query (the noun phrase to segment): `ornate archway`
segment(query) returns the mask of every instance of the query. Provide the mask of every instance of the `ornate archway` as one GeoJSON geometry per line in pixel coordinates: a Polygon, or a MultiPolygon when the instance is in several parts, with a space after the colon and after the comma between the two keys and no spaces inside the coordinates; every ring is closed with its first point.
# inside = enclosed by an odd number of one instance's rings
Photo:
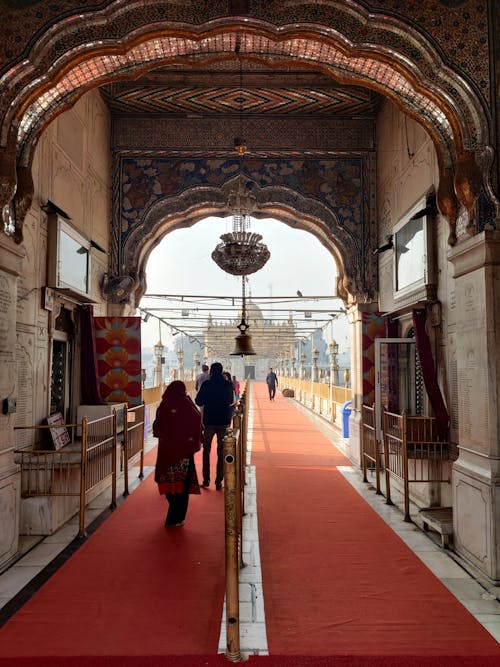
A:
{"type": "MultiPolygon", "coordinates": [[[[320,69],[338,81],[365,85],[396,101],[405,112],[419,121],[432,137],[438,154],[441,176],[437,199],[453,230],[460,204],[468,211],[472,228],[477,225],[475,206],[481,191],[488,197],[495,211],[489,223],[496,221],[498,208],[491,181],[491,119],[486,100],[490,82],[484,62],[488,54],[488,40],[479,40],[474,57],[451,69],[439,39],[445,29],[441,20],[421,28],[412,20],[413,6],[399,13],[382,11],[374,1],[372,11],[355,2],[301,3],[298,15],[293,4],[284,8],[282,3],[230,3],[228,8],[216,2],[201,7],[158,0],[147,7],[122,0],[102,2],[91,14],[74,10],[58,16],[55,8],[37,12],[37,1],[28,11],[33,21],[33,35],[24,39],[25,51],[18,51],[2,69],[0,105],[0,200],[7,228],[21,241],[22,223],[32,200],[31,159],[38,135],[49,122],[87,90],[113,80],[139,76],[142,72],[177,59],[191,59],[201,65],[214,59],[223,59],[233,52],[239,35],[242,57],[264,60],[279,69],[293,62],[295,66],[320,69]],[[482,77],[479,88],[472,85],[471,64],[482,77]]],[[[443,0],[432,11],[441,18],[453,9],[443,0]]],[[[15,21],[15,11],[4,18],[15,21]]]]}
{"type": "MultiPolygon", "coordinates": [[[[292,227],[310,232],[329,250],[337,266],[337,294],[347,303],[351,297],[361,301],[373,300],[376,283],[376,263],[365,254],[344,220],[340,219],[331,208],[306,197],[298,191],[285,186],[270,186],[262,189],[254,183],[253,193],[256,199],[257,208],[252,215],[256,218],[274,218],[292,227]]],[[[177,196],[160,199],[151,206],[128,236],[123,245],[121,271],[136,278],[135,300],[136,304],[146,290],[146,264],[151,251],[169,233],[177,229],[188,227],[209,216],[226,217],[232,215],[226,204],[229,194],[239,176],[227,180],[219,187],[194,186],[183,191],[177,196]]]]}

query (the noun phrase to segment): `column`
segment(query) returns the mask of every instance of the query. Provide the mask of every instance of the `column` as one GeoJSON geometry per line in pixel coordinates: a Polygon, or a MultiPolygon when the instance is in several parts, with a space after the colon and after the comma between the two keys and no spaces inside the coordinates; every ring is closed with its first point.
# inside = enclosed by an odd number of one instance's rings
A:
{"type": "Polygon", "coordinates": [[[179,348],[176,353],[177,354],[178,362],[178,376],[179,380],[184,381],[184,352],[182,348],[179,348]]]}
{"type": "Polygon", "coordinates": [[[453,497],[454,544],[457,552],[475,565],[493,581],[500,581],[500,453],[498,416],[500,412],[500,337],[500,310],[497,305],[500,294],[500,231],[485,231],[454,246],[448,254],[453,265],[455,282],[455,299],[450,302],[456,318],[455,332],[449,330],[450,339],[455,339],[456,361],[456,379],[451,389],[450,410],[458,420],[459,457],[454,464],[452,477],[453,497]]]}
{"type": "MultiPolygon", "coordinates": [[[[22,262],[25,252],[22,246],[16,245],[12,239],[0,232],[0,360],[1,364],[0,381],[0,400],[10,399],[17,400],[17,407],[11,402],[8,410],[22,411],[23,393],[28,388],[19,384],[16,347],[16,329],[18,293],[18,278],[21,273],[22,262]]],[[[16,446],[16,433],[14,429],[16,418],[16,411],[5,414],[0,410],[0,506],[2,510],[0,514],[0,565],[8,564],[18,552],[20,509],[20,478],[19,467],[14,461],[14,450],[16,446]]]]}
{"type": "Polygon", "coordinates": [[[200,356],[199,354],[196,350],[193,355],[194,366],[193,371],[193,380],[195,380],[200,371],[199,369],[200,367],[200,356]]]}
{"type": "Polygon", "coordinates": [[[163,383],[163,374],[162,370],[163,362],[163,353],[164,347],[160,339],[154,347],[155,360],[154,379],[154,387],[161,387],[163,383]]]}

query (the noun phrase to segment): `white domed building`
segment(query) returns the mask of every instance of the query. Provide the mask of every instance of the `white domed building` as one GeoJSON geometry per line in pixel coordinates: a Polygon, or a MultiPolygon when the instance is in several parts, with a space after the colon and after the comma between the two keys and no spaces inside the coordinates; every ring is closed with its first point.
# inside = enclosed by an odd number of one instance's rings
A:
{"type": "Polygon", "coordinates": [[[294,346],[295,328],[291,316],[286,320],[281,322],[265,319],[260,308],[250,300],[246,303],[246,321],[249,326],[247,333],[251,336],[253,349],[256,354],[247,356],[235,356],[231,354],[235,349],[235,338],[239,333],[237,326],[241,319],[241,315],[232,323],[219,323],[209,316],[206,329],[204,333],[205,358],[209,364],[218,361],[239,380],[248,379],[264,380],[270,367],[276,368],[279,357],[292,357],[294,346]]]}

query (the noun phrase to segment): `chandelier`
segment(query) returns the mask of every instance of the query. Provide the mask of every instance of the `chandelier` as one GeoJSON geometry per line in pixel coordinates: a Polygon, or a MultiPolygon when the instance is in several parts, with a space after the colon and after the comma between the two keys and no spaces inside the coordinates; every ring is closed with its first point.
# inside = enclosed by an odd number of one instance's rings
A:
{"type": "Polygon", "coordinates": [[[227,207],[233,214],[233,229],[231,233],[224,234],[220,237],[221,241],[212,252],[212,258],[221,269],[230,274],[245,276],[256,272],[264,266],[270,257],[270,253],[266,245],[262,241],[262,235],[250,232],[250,215],[257,207],[257,202],[252,190],[254,184],[246,179],[243,174],[243,161],[247,148],[246,141],[242,137],[243,86],[242,73],[242,64],[240,56],[240,39],[238,35],[235,50],[239,65],[239,100],[239,124],[240,136],[234,138],[234,146],[239,159],[239,174],[235,186],[229,193],[227,200],[227,207]]]}
{"type": "Polygon", "coordinates": [[[267,247],[263,242],[261,235],[247,230],[249,226],[249,221],[246,215],[236,214],[233,217],[233,232],[221,235],[221,240],[212,253],[212,258],[221,269],[230,274],[243,276],[251,274],[263,268],[271,255],[267,247]]]}
{"type": "Polygon", "coordinates": [[[247,148],[245,140],[241,138],[242,120],[242,102],[243,98],[242,89],[242,65],[240,57],[240,39],[238,35],[235,49],[239,64],[240,103],[239,118],[240,137],[234,138],[234,144],[239,160],[239,173],[235,188],[230,191],[227,200],[227,206],[233,216],[233,232],[221,235],[220,242],[211,254],[212,258],[221,269],[230,274],[242,277],[242,315],[240,323],[237,327],[240,333],[235,340],[235,349],[230,355],[248,356],[256,354],[252,347],[252,338],[247,332],[249,326],[246,321],[246,303],[245,286],[246,276],[261,270],[270,257],[270,253],[266,245],[262,241],[262,235],[250,231],[250,216],[257,206],[256,198],[252,192],[253,183],[246,180],[243,174],[243,160],[247,148]]]}

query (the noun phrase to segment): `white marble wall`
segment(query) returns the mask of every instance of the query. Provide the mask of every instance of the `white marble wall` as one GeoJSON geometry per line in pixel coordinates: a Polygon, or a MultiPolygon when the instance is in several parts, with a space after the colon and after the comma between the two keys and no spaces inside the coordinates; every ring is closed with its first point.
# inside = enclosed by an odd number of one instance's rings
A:
{"type": "MultiPolygon", "coordinates": [[[[44,308],[44,288],[46,284],[47,242],[47,217],[40,207],[49,199],[71,217],[71,224],[106,251],[109,247],[109,230],[111,187],[111,158],[109,148],[110,119],[107,109],[98,92],[94,91],[81,98],[74,108],[59,116],[40,137],[33,162],[34,192],[33,205],[25,220],[23,244],[16,246],[10,239],[2,238],[0,242],[0,296],[0,342],[0,401],[12,394],[17,400],[17,412],[7,416],[0,414],[0,568],[16,555],[20,520],[24,532],[50,532],[63,523],[74,510],[74,499],[20,500],[18,467],[14,461],[13,449],[31,444],[33,435],[26,431],[14,431],[14,426],[40,424],[49,412],[50,353],[55,315],[59,304],[73,310],[77,305],[57,298],[53,311],[44,308]]],[[[95,314],[106,314],[106,304],[100,299],[99,284],[108,264],[108,254],[92,249],[92,297],[97,300],[95,314]]]]}

